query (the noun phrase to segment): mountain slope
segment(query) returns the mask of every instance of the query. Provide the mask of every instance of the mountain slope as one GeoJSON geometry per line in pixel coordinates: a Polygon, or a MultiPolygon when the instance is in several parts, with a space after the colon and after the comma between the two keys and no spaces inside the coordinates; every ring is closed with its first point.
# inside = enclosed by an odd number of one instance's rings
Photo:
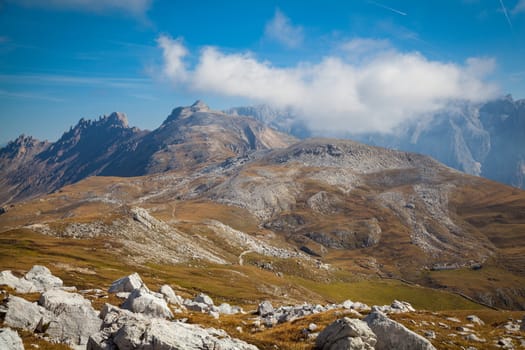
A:
{"type": "MultiPolygon", "coordinates": [[[[336,136],[357,140],[368,144],[425,154],[434,158],[447,165],[470,174],[487,178],[520,188],[525,188],[525,100],[514,100],[509,96],[482,104],[473,104],[466,102],[456,102],[444,110],[399,127],[390,134],[356,134],[341,132],[336,136]]],[[[300,138],[308,137],[316,132],[307,128],[301,117],[289,111],[263,106],[231,108],[229,112],[254,117],[278,129],[292,134],[300,138]]]]}
{"type": "Polygon", "coordinates": [[[92,177],[36,201],[18,204],[0,217],[0,229],[11,238],[18,232],[23,236],[31,232],[60,237],[67,242],[72,238],[107,242],[117,256],[133,265],[148,267],[163,264],[182,266],[216,266],[223,271],[248,266],[271,273],[266,277],[244,277],[259,289],[252,293],[299,298],[306,293],[311,297],[340,283],[351,285],[354,281],[381,278],[396,279],[463,294],[485,304],[512,309],[525,309],[525,274],[523,270],[525,251],[525,192],[484,179],[463,174],[424,156],[369,146],[352,141],[328,139],[304,140],[283,149],[262,151],[206,166],[190,173],[185,169],[133,178],[92,177]],[[276,281],[274,275],[287,277],[276,281]],[[287,287],[282,285],[282,281],[290,281],[287,287]]]}
{"type": "Polygon", "coordinates": [[[0,165],[2,177],[0,184],[0,204],[30,198],[40,194],[52,192],[63,186],[93,175],[120,176],[136,176],[182,169],[189,171],[236,156],[243,155],[262,149],[284,147],[293,142],[294,138],[275,131],[250,118],[227,115],[223,113],[210,110],[204,103],[197,101],[193,106],[176,108],[159,128],[150,132],[129,127],[125,115],[118,113],[92,121],[81,119],[77,125],[67,132],[55,143],[42,143],[30,138],[20,138],[0,150],[0,165]]]}

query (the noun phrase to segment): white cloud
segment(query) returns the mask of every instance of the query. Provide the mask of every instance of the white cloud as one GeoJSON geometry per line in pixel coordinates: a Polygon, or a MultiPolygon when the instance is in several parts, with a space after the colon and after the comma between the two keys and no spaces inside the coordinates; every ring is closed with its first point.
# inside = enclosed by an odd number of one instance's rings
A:
{"type": "Polygon", "coordinates": [[[519,13],[525,12],[525,0],[520,0],[513,9],[511,13],[515,15],[519,13]]]}
{"type": "MultiPolygon", "coordinates": [[[[211,93],[229,97],[247,98],[256,103],[267,103],[278,107],[291,108],[304,117],[311,128],[320,131],[388,132],[401,123],[426,113],[433,112],[445,107],[451,101],[461,99],[481,101],[494,97],[498,92],[495,86],[485,81],[485,77],[493,70],[495,62],[490,59],[470,58],[463,65],[429,60],[417,52],[404,53],[391,49],[377,52],[367,60],[358,64],[349,62],[344,56],[329,56],[316,63],[300,63],[292,67],[285,68],[273,66],[270,62],[262,61],[248,53],[226,54],[214,47],[207,47],[201,50],[197,63],[189,69],[184,63],[184,56],[188,53],[180,41],[161,36],[158,40],[164,54],[164,73],[178,85],[202,93],[211,93]]],[[[362,40],[367,46],[371,43],[362,40]]],[[[354,41],[353,46],[360,41],[354,41]]]]}
{"type": "Polygon", "coordinates": [[[280,10],[276,10],[273,18],[266,24],[265,31],[265,36],[270,39],[278,42],[290,48],[297,48],[302,44],[303,40],[303,31],[302,27],[298,26],[294,26],[289,18],[283,14],[280,10]]]}
{"type": "Polygon", "coordinates": [[[151,4],[152,0],[6,0],[9,2],[26,7],[33,8],[41,8],[57,10],[70,10],[99,13],[108,12],[122,12],[130,14],[134,16],[144,16],[151,4]]]}

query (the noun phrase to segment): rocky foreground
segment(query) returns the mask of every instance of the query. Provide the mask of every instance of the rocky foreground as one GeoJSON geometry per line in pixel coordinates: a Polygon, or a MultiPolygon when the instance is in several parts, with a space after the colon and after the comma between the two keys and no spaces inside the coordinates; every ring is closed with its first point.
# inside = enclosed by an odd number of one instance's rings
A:
{"type": "MultiPolygon", "coordinates": [[[[85,290],[77,291],[75,287],[65,287],[61,279],[53,275],[46,267],[36,265],[22,277],[17,277],[9,271],[0,271],[0,286],[4,285],[0,317],[3,325],[0,329],[0,350],[24,350],[24,344],[17,331],[28,332],[51,343],[67,345],[75,349],[101,350],[120,349],[229,349],[250,350],[258,348],[243,340],[230,336],[226,331],[188,323],[188,318],[178,317],[190,312],[196,312],[212,320],[236,314],[249,317],[252,323],[251,333],[285,324],[294,325],[296,321],[314,315],[332,312],[340,318],[323,328],[314,323],[298,330],[315,349],[331,350],[348,349],[387,349],[428,350],[442,347],[430,341],[436,339],[436,333],[428,329],[423,336],[409,329],[393,318],[400,315],[417,314],[416,310],[407,302],[394,301],[391,305],[369,307],[365,304],[348,300],[341,304],[281,306],[276,308],[268,301],[261,302],[256,311],[246,312],[240,307],[224,303],[217,306],[208,295],[201,293],[190,299],[185,299],[175,293],[169,285],[163,285],[158,292],[151,291],[136,272],[113,282],[107,292],[100,290],[85,290]],[[109,294],[113,300],[122,300],[120,307],[105,303],[100,311],[94,308],[90,299],[94,296],[108,299],[109,294]],[[16,295],[39,296],[36,303],[16,295]]],[[[483,321],[475,315],[468,315],[466,322],[452,318],[443,319],[443,322],[411,321],[421,326],[437,326],[448,331],[450,340],[459,337],[480,346],[464,348],[472,350],[490,348],[516,349],[525,348],[525,320],[510,320],[503,326],[505,337],[499,336],[489,339],[479,336],[476,327],[485,325],[483,321]]],[[[242,319],[235,331],[240,334],[247,323],[242,319]]]]}

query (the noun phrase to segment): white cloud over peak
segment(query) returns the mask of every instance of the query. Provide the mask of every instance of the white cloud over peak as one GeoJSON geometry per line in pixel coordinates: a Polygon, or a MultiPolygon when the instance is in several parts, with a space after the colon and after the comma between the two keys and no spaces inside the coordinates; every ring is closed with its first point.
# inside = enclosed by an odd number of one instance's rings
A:
{"type": "MultiPolygon", "coordinates": [[[[417,52],[402,53],[388,46],[388,50],[379,50],[367,60],[356,63],[342,55],[326,57],[315,63],[299,63],[291,67],[277,67],[248,53],[224,53],[213,47],[206,47],[201,50],[197,62],[189,69],[183,59],[188,52],[180,39],[175,40],[162,35],[158,40],[164,59],[163,73],[177,85],[202,93],[210,93],[230,97],[240,97],[258,103],[267,103],[277,107],[290,108],[303,117],[311,128],[318,131],[388,132],[403,122],[446,107],[450,101],[462,99],[474,101],[483,101],[495,96],[498,92],[495,86],[486,82],[485,78],[494,68],[495,62],[490,59],[470,58],[463,65],[430,60],[417,52]]],[[[360,51],[359,42],[367,47],[366,52],[370,54],[371,41],[353,41],[351,48],[355,51],[360,51]]],[[[381,42],[376,42],[381,48],[385,45],[381,42]]]]}
{"type": "Polygon", "coordinates": [[[302,44],[304,36],[302,27],[293,25],[290,19],[279,10],[277,9],[273,18],[266,24],[265,31],[265,37],[275,41],[290,48],[297,48],[302,44]]]}
{"type": "Polygon", "coordinates": [[[152,0],[6,0],[9,2],[22,6],[30,8],[40,8],[58,10],[69,10],[100,13],[109,12],[122,12],[136,16],[143,16],[149,8],[151,6],[152,0]]]}

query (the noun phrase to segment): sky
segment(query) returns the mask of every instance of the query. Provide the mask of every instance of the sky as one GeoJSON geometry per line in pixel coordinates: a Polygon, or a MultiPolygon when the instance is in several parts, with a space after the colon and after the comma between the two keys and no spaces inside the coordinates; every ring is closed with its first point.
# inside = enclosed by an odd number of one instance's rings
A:
{"type": "Polygon", "coordinates": [[[516,99],[525,98],[525,0],[439,0],[417,1],[387,0],[312,0],[308,1],[240,0],[0,0],[0,146],[22,134],[55,141],[81,118],[92,119],[118,111],[126,113],[131,125],[150,130],[159,126],[173,108],[202,99],[213,109],[264,103],[293,110],[303,117],[311,128],[322,131],[345,130],[352,132],[389,132],[399,124],[445,108],[451,101],[466,100],[478,103],[509,94],[516,99]]]}

